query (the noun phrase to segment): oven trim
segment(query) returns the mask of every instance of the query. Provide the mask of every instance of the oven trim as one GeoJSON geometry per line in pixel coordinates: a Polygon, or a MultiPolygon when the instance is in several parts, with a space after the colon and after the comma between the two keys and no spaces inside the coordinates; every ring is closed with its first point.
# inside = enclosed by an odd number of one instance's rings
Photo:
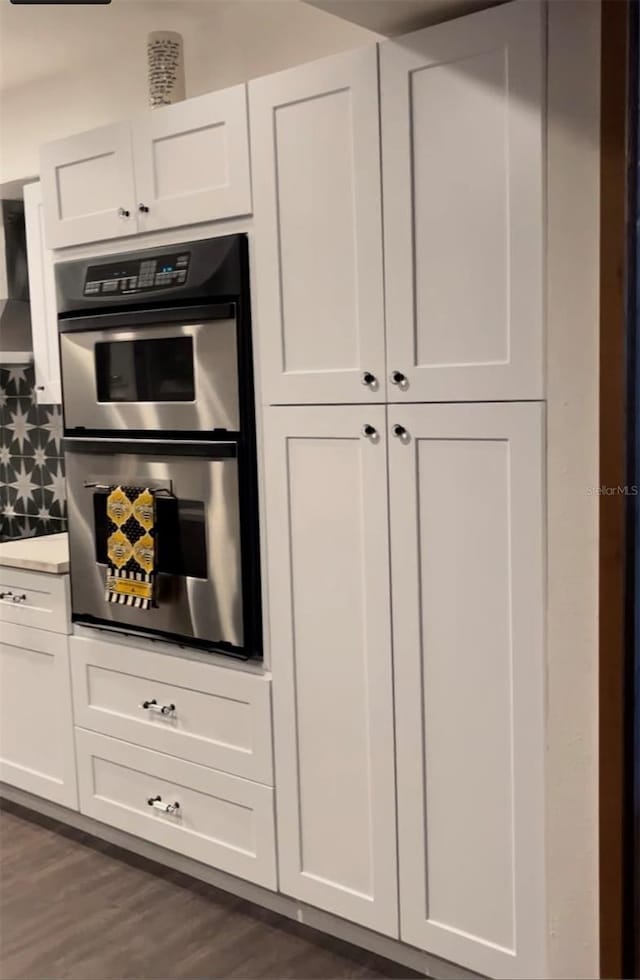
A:
{"type": "Polygon", "coordinates": [[[71,618],[72,623],[104,631],[126,636],[142,637],[152,642],[170,642],[185,650],[193,649],[209,653],[217,653],[227,655],[246,662],[257,658],[258,655],[245,647],[240,647],[224,641],[217,642],[207,641],[196,638],[187,638],[180,634],[173,633],[160,630],[148,630],[130,625],[119,625],[113,621],[100,619],[89,614],[72,613],[71,618]]]}
{"type": "Polygon", "coordinates": [[[166,439],[153,439],[139,438],[126,440],[114,438],[89,438],[76,436],[63,439],[63,450],[73,452],[111,455],[133,453],[143,455],[156,455],[159,451],[163,455],[186,456],[185,448],[190,456],[198,456],[213,459],[222,459],[237,458],[238,454],[236,441],[226,440],[205,441],[201,440],[166,439]]]}

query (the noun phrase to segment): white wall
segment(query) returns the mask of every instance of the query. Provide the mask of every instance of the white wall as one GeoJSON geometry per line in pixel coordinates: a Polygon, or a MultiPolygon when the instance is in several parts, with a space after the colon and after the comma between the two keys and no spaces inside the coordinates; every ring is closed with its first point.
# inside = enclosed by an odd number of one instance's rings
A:
{"type": "Polygon", "coordinates": [[[44,142],[121,119],[147,107],[146,36],[151,29],[179,30],[184,36],[187,96],[197,95],[340,51],[372,43],[379,38],[375,33],[294,0],[202,0],[196,3],[147,3],[128,0],[107,8],[43,7],[13,7],[4,1],[0,9],[0,63],[5,62],[0,92],[0,182],[35,175],[38,171],[38,147],[44,142]],[[26,72],[17,61],[19,51],[33,63],[26,72]],[[36,76],[34,81],[24,81],[30,70],[36,76]],[[10,84],[17,76],[21,84],[10,84]]]}

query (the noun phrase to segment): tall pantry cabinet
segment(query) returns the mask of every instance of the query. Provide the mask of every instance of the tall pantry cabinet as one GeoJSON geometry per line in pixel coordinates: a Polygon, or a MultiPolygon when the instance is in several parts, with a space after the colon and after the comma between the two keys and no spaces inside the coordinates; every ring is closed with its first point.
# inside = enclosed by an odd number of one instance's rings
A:
{"type": "Polygon", "coordinates": [[[544,701],[543,517],[544,513],[543,253],[544,9],[536,0],[518,0],[401,38],[256,81],[249,85],[256,234],[256,308],[264,400],[266,506],[280,882],[285,893],[486,975],[504,977],[546,976],[543,823],[544,701]]]}
{"type": "Polygon", "coordinates": [[[388,575],[384,326],[377,48],[370,47],[299,67],[250,83],[258,333],[264,398],[273,405],[309,405],[264,410],[269,597],[273,674],[277,677],[278,808],[281,888],[288,893],[388,935],[398,936],[390,607],[388,575]]]}

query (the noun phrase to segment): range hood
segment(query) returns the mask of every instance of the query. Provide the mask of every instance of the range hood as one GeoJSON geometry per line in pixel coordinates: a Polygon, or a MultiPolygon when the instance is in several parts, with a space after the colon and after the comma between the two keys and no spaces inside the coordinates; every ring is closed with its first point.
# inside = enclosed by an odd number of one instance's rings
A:
{"type": "Polygon", "coordinates": [[[2,365],[20,363],[32,359],[32,348],[28,274],[24,212],[24,206],[22,200],[0,200],[1,227],[0,232],[0,361],[2,365]]]}

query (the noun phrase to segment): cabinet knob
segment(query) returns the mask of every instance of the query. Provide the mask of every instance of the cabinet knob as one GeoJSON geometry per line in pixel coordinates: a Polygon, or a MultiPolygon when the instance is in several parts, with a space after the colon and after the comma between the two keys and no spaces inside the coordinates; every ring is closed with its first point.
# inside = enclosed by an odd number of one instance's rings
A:
{"type": "Polygon", "coordinates": [[[391,383],[405,390],[408,386],[408,380],[406,376],[400,371],[395,370],[390,374],[390,379],[391,383]]]}
{"type": "Polygon", "coordinates": [[[45,386],[43,385],[37,385],[36,388],[37,391],[43,391],[45,390],[45,386]]]}
{"type": "Polygon", "coordinates": [[[144,213],[148,213],[149,211],[149,207],[142,203],[141,202],[138,206],[138,208],[139,212],[144,213]]]}
{"type": "Polygon", "coordinates": [[[408,431],[403,425],[399,424],[395,424],[392,429],[394,436],[404,441],[408,436],[408,431]]]}
{"type": "Polygon", "coordinates": [[[361,429],[362,435],[368,438],[374,438],[378,435],[377,431],[374,426],[368,424],[364,424],[361,429]]]}
{"type": "Polygon", "coordinates": [[[122,218],[129,218],[130,216],[130,211],[122,207],[121,206],[118,210],[118,215],[122,218]]]}
{"type": "Polygon", "coordinates": [[[362,385],[372,388],[377,388],[377,379],[375,375],[368,371],[364,371],[361,377],[361,381],[362,385]]]}

